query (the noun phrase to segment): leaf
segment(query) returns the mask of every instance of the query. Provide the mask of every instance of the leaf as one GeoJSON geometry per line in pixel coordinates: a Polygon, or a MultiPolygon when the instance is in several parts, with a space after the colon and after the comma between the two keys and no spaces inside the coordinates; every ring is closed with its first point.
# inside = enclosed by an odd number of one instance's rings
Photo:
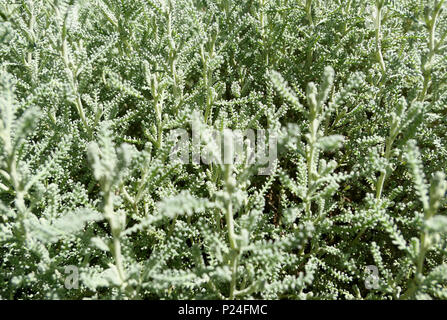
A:
{"type": "Polygon", "coordinates": [[[101,238],[97,237],[93,237],[91,240],[92,244],[97,248],[103,251],[107,251],[106,252],[110,251],[110,249],[107,243],[101,238]]]}
{"type": "Polygon", "coordinates": [[[198,199],[194,197],[188,192],[182,192],[178,195],[164,200],[158,203],[158,209],[160,213],[164,216],[169,218],[173,218],[180,215],[184,215],[191,216],[195,212],[203,212],[205,208],[212,206],[207,199],[198,199]]]}
{"type": "Polygon", "coordinates": [[[322,150],[327,151],[333,151],[339,149],[343,144],[345,140],[345,138],[341,135],[333,135],[329,136],[323,137],[318,140],[318,145],[322,150]]]}
{"type": "Polygon", "coordinates": [[[98,212],[87,209],[80,209],[66,214],[52,223],[48,220],[38,221],[34,221],[31,226],[32,227],[31,232],[32,236],[44,243],[52,243],[70,235],[73,235],[82,230],[87,223],[102,220],[102,215],[98,212]]]}
{"type": "Polygon", "coordinates": [[[275,71],[271,71],[269,74],[270,79],[275,88],[280,94],[284,99],[291,103],[293,107],[297,110],[304,110],[303,106],[302,105],[296,96],[289,87],[287,83],[283,78],[280,73],[279,73],[275,71]]]}
{"type": "Polygon", "coordinates": [[[439,215],[435,215],[426,221],[425,224],[426,228],[431,232],[438,233],[447,233],[447,217],[445,216],[439,215]]]}
{"type": "Polygon", "coordinates": [[[115,266],[111,264],[109,265],[111,266],[102,273],[102,277],[110,284],[115,286],[119,286],[121,285],[121,281],[116,266],[115,266]]]}

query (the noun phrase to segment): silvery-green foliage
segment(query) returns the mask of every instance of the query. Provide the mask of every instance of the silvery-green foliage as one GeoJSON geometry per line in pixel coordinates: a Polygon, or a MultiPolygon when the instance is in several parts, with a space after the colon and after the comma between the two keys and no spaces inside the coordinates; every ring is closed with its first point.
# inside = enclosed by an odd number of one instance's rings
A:
{"type": "Polygon", "coordinates": [[[266,0],[244,1],[212,0],[26,0],[20,1],[0,0],[0,298],[7,299],[281,299],[447,299],[447,224],[446,219],[447,117],[447,20],[445,0],[383,0],[266,0]],[[277,156],[270,165],[249,161],[257,146],[276,140],[277,156]],[[267,134],[254,144],[246,136],[242,148],[232,148],[230,131],[263,130],[267,134]],[[67,288],[67,267],[78,271],[78,285],[67,288]],[[223,153],[238,156],[234,163],[219,162],[223,153]],[[372,265],[378,270],[375,279],[366,271],[372,265]],[[187,157],[173,160],[174,151],[187,157]],[[196,162],[199,151],[208,156],[196,162]],[[194,133],[201,137],[195,144],[194,133]]]}

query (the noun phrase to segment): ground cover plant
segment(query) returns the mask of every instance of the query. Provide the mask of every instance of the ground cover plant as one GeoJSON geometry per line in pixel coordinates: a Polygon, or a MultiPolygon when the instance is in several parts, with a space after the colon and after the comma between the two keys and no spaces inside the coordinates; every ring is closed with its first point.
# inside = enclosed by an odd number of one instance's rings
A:
{"type": "Polygon", "coordinates": [[[447,5],[444,0],[90,0],[0,0],[0,299],[447,299],[447,180],[447,5]],[[255,132],[256,140],[243,135],[241,144],[232,144],[238,132],[255,132]]]}

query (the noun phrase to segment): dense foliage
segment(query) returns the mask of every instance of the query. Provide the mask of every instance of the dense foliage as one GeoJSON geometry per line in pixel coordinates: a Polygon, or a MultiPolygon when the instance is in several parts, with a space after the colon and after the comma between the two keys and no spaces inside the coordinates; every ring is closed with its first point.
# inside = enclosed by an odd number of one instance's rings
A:
{"type": "MultiPolygon", "coordinates": [[[[444,0],[83,0],[0,0],[0,298],[5,299],[374,299],[447,299],[447,207],[446,203],[447,143],[447,5],[444,0]],[[194,147],[219,155],[208,128],[224,133],[226,129],[262,129],[277,137],[277,158],[268,174],[258,174],[264,164],[247,161],[251,146],[245,144],[236,162],[227,164],[172,161],[173,150],[190,152],[194,147]],[[189,132],[192,126],[200,128],[201,142],[176,144],[172,131],[180,128],[189,132]]],[[[234,152],[227,143],[223,151],[234,152]]]]}

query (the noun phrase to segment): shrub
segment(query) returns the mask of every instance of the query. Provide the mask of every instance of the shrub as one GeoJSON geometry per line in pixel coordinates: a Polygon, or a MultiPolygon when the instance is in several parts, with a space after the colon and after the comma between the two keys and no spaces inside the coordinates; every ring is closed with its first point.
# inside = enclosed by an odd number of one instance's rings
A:
{"type": "Polygon", "coordinates": [[[68,0],[20,1],[0,0],[0,298],[7,299],[442,299],[447,298],[447,209],[446,202],[447,134],[446,53],[447,21],[445,0],[369,0],[256,0],[248,1],[208,0],[68,0]]]}

